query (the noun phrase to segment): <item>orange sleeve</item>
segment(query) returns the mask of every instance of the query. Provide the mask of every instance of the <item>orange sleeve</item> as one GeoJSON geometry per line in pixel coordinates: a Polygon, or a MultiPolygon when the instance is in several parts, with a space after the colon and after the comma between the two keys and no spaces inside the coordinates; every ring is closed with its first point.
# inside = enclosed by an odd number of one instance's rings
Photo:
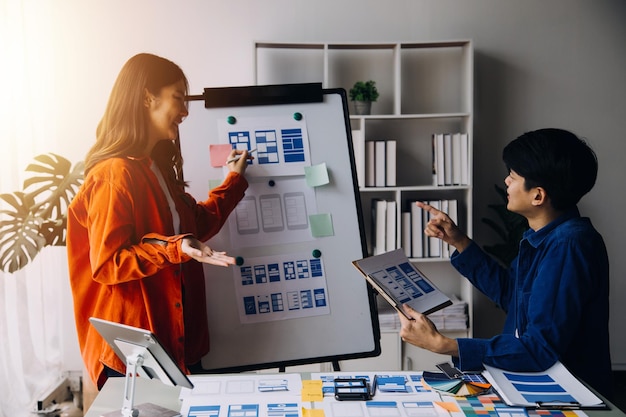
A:
{"type": "MultiPolygon", "coordinates": [[[[89,191],[90,198],[87,224],[89,240],[88,246],[93,279],[101,284],[110,285],[144,278],[153,275],[167,265],[185,262],[192,259],[181,251],[182,238],[187,235],[166,236],[159,234],[146,235],[165,241],[166,245],[145,242],[144,236],[136,236],[136,203],[125,186],[105,181],[98,181],[93,184],[89,191]]],[[[142,204],[143,216],[157,223],[167,215],[159,212],[163,210],[158,204],[142,204]]],[[[148,193],[144,198],[151,199],[148,193]]]]}
{"type": "Polygon", "coordinates": [[[210,191],[207,200],[197,203],[195,210],[195,225],[197,228],[197,236],[199,240],[204,241],[209,239],[219,232],[231,213],[239,202],[244,196],[248,183],[245,177],[234,172],[229,172],[221,185],[215,188],[210,191]]]}

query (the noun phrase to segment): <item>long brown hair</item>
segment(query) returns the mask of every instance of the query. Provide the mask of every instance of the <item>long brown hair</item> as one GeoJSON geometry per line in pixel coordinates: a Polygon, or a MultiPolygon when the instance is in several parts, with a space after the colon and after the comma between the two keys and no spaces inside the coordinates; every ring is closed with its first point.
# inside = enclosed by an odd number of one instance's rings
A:
{"type": "MultiPolygon", "coordinates": [[[[157,96],[162,88],[183,80],[185,87],[185,94],[188,94],[188,81],[180,67],[171,61],[153,54],[141,53],[130,58],[122,68],[114,84],[103,116],[96,130],[96,142],[86,155],[85,162],[85,174],[99,162],[112,157],[139,157],[144,156],[148,142],[147,130],[148,126],[147,114],[144,107],[145,89],[157,96]]],[[[179,147],[172,141],[160,141],[165,143],[155,146],[152,157],[164,173],[179,178],[182,162],[179,147]]]]}

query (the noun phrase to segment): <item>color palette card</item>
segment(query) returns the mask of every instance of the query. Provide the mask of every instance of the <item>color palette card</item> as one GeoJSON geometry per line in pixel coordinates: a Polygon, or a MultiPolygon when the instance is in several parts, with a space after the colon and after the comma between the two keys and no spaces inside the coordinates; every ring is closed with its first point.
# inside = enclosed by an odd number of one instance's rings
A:
{"type": "Polygon", "coordinates": [[[460,377],[456,378],[450,378],[444,373],[424,371],[422,378],[423,384],[434,390],[444,393],[456,396],[473,396],[483,394],[490,390],[491,385],[481,374],[464,374],[460,377]]]}

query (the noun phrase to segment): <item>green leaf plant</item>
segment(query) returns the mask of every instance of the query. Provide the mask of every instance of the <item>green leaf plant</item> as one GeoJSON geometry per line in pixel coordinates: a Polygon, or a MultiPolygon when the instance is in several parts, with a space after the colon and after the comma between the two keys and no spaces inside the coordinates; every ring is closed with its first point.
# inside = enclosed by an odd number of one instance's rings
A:
{"type": "Polygon", "coordinates": [[[7,194],[0,194],[0,198],[9,206],[5,209],[0,210],[0,270],[11,273],[24,267],[46,246],[65,246],[67,215],[67,208],[83,182],[84,164],[80,161],[73,166],[67,159],[53,153],[36,156],[35,161],[27,166],[26,171],[34,175],[24,181],[23,190],[7,194]]]}
{"type": "Polygon", "coordinates": [[[499,220],[498,222],[488,218],[482,218],[482,222],[491,228],[500,238],[502,242],[491,245],[486,245],[482,248],[499,261],[503,265],[508,267],[518,253],[519,248],[519,244],[525,231],[529,228],[526,218],[507,209],[507,197],[506,190],[495,184],[495,190],[501,198],[503,202],[502,204],[491,204],[487,207],[494,212],[499,220]]]}
{"type": "Polygon", "coordinates": [[[370,80],[365,82],[361,81],[357,81],[349,91],[349,96],[351,101],[369,101],[374,102],[379,98],[379,93],[375,85],[375,81],[370,80]]]}

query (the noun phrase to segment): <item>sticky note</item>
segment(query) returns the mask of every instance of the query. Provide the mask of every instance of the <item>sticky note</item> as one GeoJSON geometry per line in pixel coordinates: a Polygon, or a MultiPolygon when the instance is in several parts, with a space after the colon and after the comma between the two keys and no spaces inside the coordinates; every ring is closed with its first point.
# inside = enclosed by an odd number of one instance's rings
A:
{"type": "Polygon", "coordinates": [[[315,187],[327,184],[329,183],[329,178],[327,166],[325,162],[320,164],[309,166],[304,167],[305,176],[306,182],[309,187],[315,187]]]}
{"type": "Polygon", "coordinates": [[[322,388],[323,384],[321,380],[303,380],[301,393],[302,401],[323,401],[323,395],[322,388]]]}
{"type": "Polygon", "coordinates": [[[323,417],[325,416],[324,411],[323,409],[310,409],[302,408],[302,416],[305,417],[323,417]]]}
{"type": "Polygon", "coordinates": [[[313,237],[323,237],[334,236],[334,230],[332,222],[331,214],[315,214],[313,215],[309,215],[309,221],[311,233],[313,237]]]}
{"type": "Polygon", "coordinates": [[[440,407],[449,412],[459,412],[461,411],[456,403],[449,402],[435,401],[432,403],[440,407]]]}
{"type": "Polygon", "coordinates": [[[228,158],[232,150],[232,146],[229,144],[209,144],[209,150],[211,165],[213,167],[221,167],[225,165],[228,158]]]}
{"type": "Polygon", "coordinates": [[[303,380],[302,383],[303,388],[308,389],[317,389],[321,390],[323,386],[323,382],[320,378],[320,380],[303,380]]]}
{"type": "Polygon", "coordinates": [[[224,179],[209,179],[209,189],[211,190],[222,184],[223,180],[224,179]]]}

